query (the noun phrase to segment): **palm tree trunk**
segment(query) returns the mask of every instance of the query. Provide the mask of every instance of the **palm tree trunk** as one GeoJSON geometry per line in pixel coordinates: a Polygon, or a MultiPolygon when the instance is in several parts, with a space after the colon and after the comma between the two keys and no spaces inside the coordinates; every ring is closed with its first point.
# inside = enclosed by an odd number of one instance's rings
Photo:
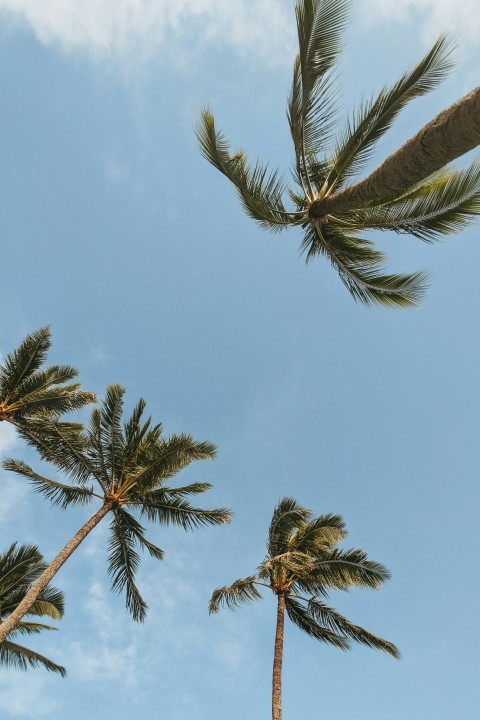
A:
{"type": "Polygon", "coordinates": [[[74,551],[91,531],[113,507],[113,501],[107,501],[78,531],[64,547],[29,590],[21,602],[6,620],[0,624],[0,643],[2,643],[10,632],[16,627],[24,615],[27,614],[33,604],[39,595],[46,587],[54,576],[74,551]]]}
{"type": "Polygon", "coordinates": [[[440,114],[380,165],[369,177],[345,190],[324,199],[315,201],[310,208],[310,218],[318,218],[328,214],[340,214],[360,208],[369,202],[392,200],[413,185],[422,180],[480,144],[480,87],[477,88],[440,114]]]}
{"type": "Polygon", "coordinates": [[[273,663],[272,686],[272,720],[281,720],[282,716],[281,695],[282,667],[284,630],[285,596],[282,592],[278,594],[276,631],[275,636],[274,659],[273,663]]]}

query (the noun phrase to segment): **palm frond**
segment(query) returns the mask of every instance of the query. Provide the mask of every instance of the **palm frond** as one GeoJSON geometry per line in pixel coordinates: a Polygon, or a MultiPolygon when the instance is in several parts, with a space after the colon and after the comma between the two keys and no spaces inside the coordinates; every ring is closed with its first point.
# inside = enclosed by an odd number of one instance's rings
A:
{"type": "Polygon", "coordinates": [[[52,504],[59,505],[62,509],[66,509],[70,505],[86,505],[91,501],[93,494],[93,488],[80,487],[67,485],[47,478],[38,474],[24,462],[11,459],[7,459],[3,461],[4,469],[14,472],[19,475],[28,478],[36,491],[44,495],[52,504]]]}
{"type": "Polygon", "coordinates": [[[151,492],[140,498],[139,507],[141,514],[151,521],[157,522],[163,525],[176,525],[181,527],[186,531],[202,526],[227,524],[231,518],[231,511],[224,508],[209,510],[194,507],[182,498],[172,497],[169,493],[167,488],[151,492]]]}
{"type": "Polygon", "coordinates": [[[100,439],[102,458],[113,477],[115,470],[120,469],[124,445],[124,441],[121,422],[123,407],[123,398],[125,393],[125,389],[116,383],[107,387],[100,411],[100,439]]]}
{"type": "Polygon", "coordinates": [[[135,621],[143,622],[146,616],[147,606],[135,583],[135,576],[140,563],[140,557],[134,548],[138,537],[132,532],[130,523],[125,518],[126,513],[120,513],[118,511],[113,513],[110,525],[109,554],[108,572],[112,581],[112,590],[119,593],[125,592],[126,607],[135,621]]]}
{"type": "Polygon", "coordinates": [[[156,559],[163,560],[164,556],[164,551],[152,542],[148,541],[144,534],[145,529],[132,515],[122,508],[119,508],[114,511],[119,516],[121,516],[122,522],[124,527],[128,528],[128,530],[142,549],[148,551],[149,554],[156,559]]]}
{"type": "Polygon", "coordinates": [[[7,640],[0,644],[0,665],[9,668],[24,670],[30,668],[42,667],[49,671],[55,672],[59,673],[63,678],[66,674],[65,668],[55,663],[46,657],[30,649],[7,640]]]}
{"type": "Polygon", "coordinates": [[[353,587],[367,587],[373,589],[379,589],[383,583],[390,578],[390,573],[382,564],[369,560],[365,552],[358,549],[333,549],[328,557],[317,561],[309,577],[308,582],[299,581],[299,585],[303,587],[315,588],[321,593],[326,587],[338,590],[347,590],[353,587]]]}
{"type": "Polygon", "coordinates": [[[325,548],[330,549],[337,543],[346,537],[346,529],[342,516],[330,514],[324,514],[308,522],[301,524],[291,537],[290,542],[290,547],[295,550],[312,554],[325,548]]]}
{"type": "Polygon", "coordinates": [[[381,650],[391,655],[397,659],[400,659],[400,653],[394,644],[379,637],[352,623],[336,611],[316,599],[311,599],[308,603],[308,612],[311,617],[321,625],[328,628],[337,634],[342,635],[358,643],[372,648],[381,650]]]}
{"type": "Polygon", "coordinates": [[[258,162],[251,166],[242,150],[231,156],[229,144],[222,133],[216,130],[214,117],[210,111],[204,110],[201,115],[196,131],[197,137],[203,156],[232,182],[236,188],[239,198],[246,213],[263,227],[275,231],[279,230],[291,224],[284,206],[282,196],[286,188],[285,184],[277,170],[272,171],[266,166],[258,162]]]}
{"type": "MultiPolygon", "coordinates": [[[[369,229],[379,229],[411,234],[427,242],[432,242],[440,236],[459,232],[480,216],[480,162],[476,159],[467,168],[457,171],[443,171],[441,175],[421,184],[401,198],[383,205],[369,207],[357,213],[352,213],[351,221],[358,227],[369,229]]],[[[345,220],[349,223],[349,216],[345,216],[345,220]]]]}
{"type": "Polygon", "coordinates": [[[262,597],[255,586],[256,576],[254,575],[246,578],[236,580],[232,585],[215,589],[209,602],[208,608],[210,614],[218,612],[223,605],[231,609],[243,604],[258,599],[262,597]]]}
{"type": "Polygon", "coordinates": [[[410,101],[431,91],[444,79],[452,67],[452,57],[453,45],[446,36],[441,35],[432,48],[414,68],[405,74],[390,88],[384,88],[376,99],[362,104],[348,125],[337,147],[333,163],[334,168],[329,178],[329,186],[335,185],[338,189],[347,178],[358,172],[369,159],[377,142],[391,126],[398,114],[410,101]]]}
{"type": "Polygon", "coordinates": [[[16,349],[6,357],[3,364],[0,368],[0,395],[2,400],[6,400],[20,383],[26,378],[35,372],[42,364],[45,360],[51,344],[51,335],[49,327],[44,327],[30,334],[28,334],[16,349]]]}
{"type": "Polygon", "coordinates": [[[327,643],[342,650],[347,650],[351,648],[347,638],[342,634],[338,634],[332,630],[319,624],[309,611],[299,602],[288,596],[285,601],[285,606],[290,620],[302,630],[312,637],[316,639],[327,643]]]}
{"type": "Polygon", "coordinates": [[[314,227],[307,227],[302,246],[308,262],[317,255],[321,254],[328,258],[342,281],[356,301],[366,305],[377,304],[392,307],[405,307],[418,305],[425,291],[427,276],[421,272],[410,274],[383,274],[381,264],[384,258],[382,254],[374,249],[370,242],[352,236],[342,229],[330,222],[314,227]]]}
{"type": "Polygon", "coordinates": [[[287,496],[281,500],[275,508],[269,528],[268,541],[267,545],[268,553],[271,558],[281,555],[289,550],[289,541],[292,534],[300,524],[309,520],[312,516],[311,510],[300,506],[294,498],[287,496]]]}

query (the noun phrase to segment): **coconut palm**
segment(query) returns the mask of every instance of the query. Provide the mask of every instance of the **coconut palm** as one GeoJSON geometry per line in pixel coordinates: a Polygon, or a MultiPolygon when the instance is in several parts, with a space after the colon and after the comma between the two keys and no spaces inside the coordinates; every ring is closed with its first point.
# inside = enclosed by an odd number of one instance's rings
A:
{"type": "Polygon", "coordinates": [[[272,720],[281,720],[281,681],[285,609],[291,621],[310,636],[344,650],[349,649],[352,641],[381,650],[398,659],[399,652],[395,645],[355,625],[325,603],[331,590],[348,590],[353,587],[379,588],[389,577],[389,571],[382,565],[368,559],[366,553],[357,549],[346,550],[335,547],[346,535],[345,523],[340,516],[328,514],[314,517],[312,511],[301,506],[292,497],[285,497],[275,508],[269,530],[266,557],[253,575],[235,581],[232,585],[214,590],[209,605],[209,613],[216,613],[222,605],[231,608],[262,597],[258,589],[265,586],[277,596],[277,613],[272,682],[272,720]]]}
{"type": "MultiPolygon", "coordinates": [[[[0,619],[2,620],[12,612],[19,604],[32,584],[47,567],[40,552],[36,546],[28,545],[18,546],[14,542],[6,552],[0,554],[0,619]]],[[[42,623],[34,622],[28,619],[20,622],[16,628],[0,646],[0,665],[25,670],[29,667],[36,667],[40,666],[65,676],[65,668],[36,652],[11,640],[17,635],[27,635],[36,634],[44,630],[56,630],[56,628],[42,623]]],[[[56,620],[60,619],[64,613],[63,593],[56,589],[47,585],[40,594],[29,610],[29,615],[40,617],[48,616],[56,620]]]]}
{"type": "MultiPolygon", "coordinates": [[[[8,354],[0,368],[0,421],[12,423],[25,440],[36,447],[44,456],[48,456],[48,428],[50,423],[59,419],[64,413],[81,408],[85,405],[96,400],[93,393],[80,390],[80,384],[70,382],[78,373],[77,369],[64,365],[55,365],[45,368],[43,367],[51,342],[51,333],[47,326],[27,335],[14,352],[8,354]]],[[[72,425],[65,423],[62,428],[66,433],[72,425]]]]}
{"type": "Polygon", "coordinates": [[[242,150],[232,152],[223,134],[217,130],[213,115],[208,109],[203,112],[196,132],[203,155],[234,184],[245,212],[264,228],[275,231],[299,225],[305,231],[301,246],[308,262],[320,255],[329,260],[354,298],[364,304],[379,303],[391,306],[406,306],[418,303],[425,289],[426,274],[385,274],[383,265],[385,258],[362,233],[371,230],[387,230],[411,234],[427,242],[461,230],[480,214],[480,164],[476,160],[463,169],[454,169],[445,165],[480,143],[480,87],[433,120],[363,182],[352,185],[352,178],[361,171],[378,142],[404,107],[412,100],[433,90],[452,68],[452,44],[442,35],[421,61],[392,85],[383,88],[377,96],[363,102],[346,122],[342,132],[334,134],[339,125],[336,104],[336,68],[350,0],[298,0],[295,6],[298,32],[299,51],[294,63],[292,88],[288,102],[287,115],[295,153],[292,186],[287,185],[280,173],[259,162],[251,164],[242,150]],[[291,202],[289,209],[284,202],[287,193],[291,202]]]}
{"type": "Polygon", "coordinates": [[[69,541],[33,586],[16,609],[0,627],[0,642],[15,627],[59,569],[90,532],[105,516],[110,515],[109,563],[108,568],[114,591],[125,592],[126,606],[135,621],[145,620],[147,606],[134,581],[140,562],[139,548],[161,561],[163,550],[145,537],[145,530],[138,518],[164,525],[175,524],[188,531],[200,526],[224,524],[230,520],[230,511],[222,509],[207,510],[192,506],[188,501],[189,496],[205,493],[211,486],[208,482],[197,482],[180,487],[167,486],[165,482],[196,460],[211,459],[216,455],[213,443],[195,441],[190,435],[180,434],[163,437],[161,424],[152,425],[150,418],[142,422],[145,403],[142,399],[136,405],[129,419],[122,425],[124,389],[118,385],[109,386],[101,408],[92,410],[89,428],[64,437],[61,425],[51,426],[50,459],[61,472],[69,477],[73,484],[67,484],[44,477],[23,462],[10,459],[4,461],[4,467],[30,480],[36,490],[63,509],[73,505],[86,505],[99,500],[100,507],[69,541]]]}

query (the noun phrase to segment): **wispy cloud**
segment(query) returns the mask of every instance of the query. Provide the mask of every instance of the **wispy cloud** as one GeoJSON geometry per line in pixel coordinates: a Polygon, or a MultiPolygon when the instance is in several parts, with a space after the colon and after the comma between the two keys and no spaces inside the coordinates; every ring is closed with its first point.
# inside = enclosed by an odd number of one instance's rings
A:
{"type": "Polygon", "coordinates": [[[371,25],[382,24],[382,27],[389,29],[396,23],[408,23],[420,28],[423,36],[429,42],[443,32],[452,33],[459,41],[460,46],[467,52],[469,48],[477,48],[480,41],[480,14],[478,10],[478,0],[464,0],[460,3],[456,0],[362,0],[363,10],[359,14],[363,21],[371,25]]]}
{"type": "Polygon", "coordinates": [[[5,673],[0,679],[0,709],[8,713],[8,717],[16,716],[29,718],[50,715],[60,707],[55,698],[55,693],[52,688],[52,683],[56,680],[47,676],[30,672],[27,680],[25,673],[5,673]]]}
{"type": "Polygon", "coordinates": [[[0,426],[0,455],[2,455],[13,448],[17,444],[18,440],[15,431],[14,427],[6,422],[3,422],[0,426]]]}
{"type": "Polygon", "coordinates": [[[175,4],[167,0],[85,0],[80,4],[74,0],[0,0],[0,11],[13,22],[27,24],[42,43],[58,46],[67,53],[83,51],[96,61],[109,60],[123,64],[142,63],[160,54],[169,52],[174,44],[175,54],[169,53],[169,65],[184,53],[189,58],[195,50],[205,46],[223,44],[229,46],[237,53],[258,59],[269,65],[291,64],[291,53],[285,52],[287,39],[294,48],[293,17],[291,4],[282,0],[258,0],[254,4],[239,0],[176,0],[175,4]]]}

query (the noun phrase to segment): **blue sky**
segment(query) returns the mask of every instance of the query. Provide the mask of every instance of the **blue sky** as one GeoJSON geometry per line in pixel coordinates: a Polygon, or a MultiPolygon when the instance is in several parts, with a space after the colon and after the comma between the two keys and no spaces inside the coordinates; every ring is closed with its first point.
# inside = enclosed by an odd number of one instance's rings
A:
{"type": "MultiPolygon", "coordinates": [[[[208,102],[231,143],[287,169],[293,158],[284,115],[296,38],[291,0],[149,2],[84,0],[81,11],[73,0],[0,0],[0,85],[2,94],[0,190],[2,254],[0,352],[7,353],[29,332],[49,323],[53,333],[52,361],[74,363],[85,387],[101,394],[110,381],[126,386],[130,406],[142,395],[167,432],[186,432],[218,444],[218,460],[194,465],[180,478],[214,483],[204,505],[232,507],[234,523],[185,535],[177,529],[152,529],[151,537],[167,551],[163,563],[145,559],[139,581],[151,611],[144,626],[134,624],[109,588],[105,559],[106,529],[99,526],[55,579],[66,594],[67,612],[57,631],[34,645],[68,668],[66,680],[38,671],[0,675],[0,710],[3,718],[161,717],[179,719],[269,717],[274,621],[274,598],[210,618],[205,608],[213,588],[251,573],[263,558],[268,524],[277,500],[288,493],[317,512],[342,513],[350,530],[347,545],[360,547],[390,568],[393,578],[380,593],[358,591],[334,596],[333,603],[354,621],[395,642],[404,654],[400,662],[362,647],[343,654],[287,628],[284,670],[284,718],[297,718],[313,712],[366,720],[471,717],[477,704],[478,631],[477,524],[479,444],[478,226],[433,247],[404,236],[374,236],[389,256],[391,271],[428,270],[432,281],[427,298],[417,310],[393,311],[356,306],[326,261],[305,265],[298,252],[300,234],[268,235],[243,216],[229,183],[200,157],[192,131],[201,108],[208,102]]],[[[442,109],[475,86],[479,68],[480,16],[471,2],[357,0],[347,35],[342,71],[342,100],[348,109],[415,63],[442,29],[457,33],[459,64],[448,82],[404,112],[377,152],[380,161],[442,109]]],[[[22,481],[1,471],[0,521],[2,548],[16,540],[35,543],[51,558],[88,516],[82,509],[64,513],[40,500],[22,481]]],[[[36,463],[34,457],[2,426],[0,452],[36,463]]]]}

